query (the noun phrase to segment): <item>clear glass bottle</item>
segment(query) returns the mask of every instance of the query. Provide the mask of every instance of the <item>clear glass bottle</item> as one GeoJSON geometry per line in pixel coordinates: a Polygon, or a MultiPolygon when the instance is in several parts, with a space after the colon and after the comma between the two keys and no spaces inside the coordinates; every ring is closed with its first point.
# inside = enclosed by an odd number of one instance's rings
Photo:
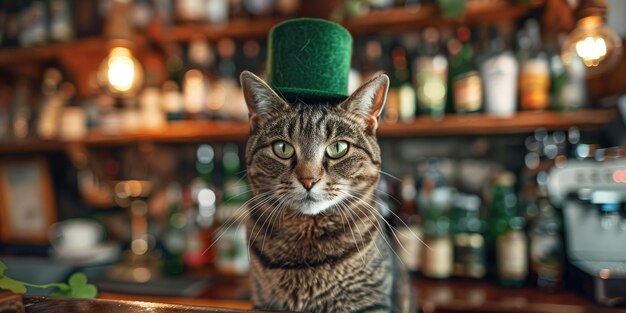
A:
{"type": "Polygon", "coordinates": [[[517,110],[517,94],[518,90],[517,86],[519,67],[518,61],[503,37],[505,32],[503,28],[497,29],[492,27],[491,32],[490,48],[485,55],[479,65],[485,93],[485,113],[496,116],[507,117],[514,115],[517,110]]]}
{"type": "Polygon", "coordinates": [[[419,108],[419,113],[438,119],[442,118],[445,113],[447,87],[448,67],[448,62],[446,57],[440,50],[440,34],[437,29],[430,27],[424,30],[422,34],[423,43],[422,50],[414,63],[414,71],[417,96],[417,101],[419,108]]]}

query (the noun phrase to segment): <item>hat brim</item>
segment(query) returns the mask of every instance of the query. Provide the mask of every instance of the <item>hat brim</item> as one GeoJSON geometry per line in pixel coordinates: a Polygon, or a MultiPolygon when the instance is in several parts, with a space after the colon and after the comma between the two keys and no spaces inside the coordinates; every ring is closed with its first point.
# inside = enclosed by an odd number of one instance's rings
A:
{"type": "Polygon", "coordinates": [[[311,104],[321,102],[338,103],[342,102],[348,98],[348,96],[344,94],[333,93],[321,90],[316,90],[301,88],[297,88],[281,87],[275,89],[279,95],[283,97],[287,100],[291,102],[301,101],[306,103],[311,102],[311,104]]]}

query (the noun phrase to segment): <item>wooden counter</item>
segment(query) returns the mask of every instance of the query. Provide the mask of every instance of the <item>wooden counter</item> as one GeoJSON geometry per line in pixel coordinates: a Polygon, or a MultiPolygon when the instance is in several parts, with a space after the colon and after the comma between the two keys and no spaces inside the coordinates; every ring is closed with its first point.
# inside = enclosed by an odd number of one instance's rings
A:
{"type": "MultiPolygon", "coordinates": [[[[513,313],[517,312],[540,313],[626,313],[626,308],[607,308],[596,304],[579,294],[568,290],[551,293],[542,291],[533,287],[515,288],[504,288],[487,281],[463,280],[449,280],[441,281],[419,278],[414,278],[415,296],[423,313],[459,313],[464,312],[513,313]]],[[[249,301],[249,292],[246,279],[233,279],[218,282],[210,286],[195,298],[150,297],[133,295],[123,295],[112,293],[101,293],[99,297],[105,299],[146,301],[150,302],[246,309],[253,308],[249,301]]]]}

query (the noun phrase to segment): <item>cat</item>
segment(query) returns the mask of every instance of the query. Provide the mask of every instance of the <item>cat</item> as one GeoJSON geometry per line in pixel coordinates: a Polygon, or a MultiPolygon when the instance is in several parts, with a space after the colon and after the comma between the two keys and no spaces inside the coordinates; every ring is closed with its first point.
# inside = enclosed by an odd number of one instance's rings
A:
{"type": "Polygon", "coordinates": [[[380,174],[380,151],[375,135],[379,116],[384,105],[389,85],[389,78],[382,73],[361,86],[346,100],[340,103],[290,103],[274,92],[270,86],[250,72],[244,71],[241,75],[241,84],[250,117],[250,133],[246,148],[247,173],[252,192],[246,224],[249,246],[252,302],[257,309],[308,312],[414,312],[408,275],[397,261],[381,224],[383,219],[376,209],[374,193],[380,174]]]}

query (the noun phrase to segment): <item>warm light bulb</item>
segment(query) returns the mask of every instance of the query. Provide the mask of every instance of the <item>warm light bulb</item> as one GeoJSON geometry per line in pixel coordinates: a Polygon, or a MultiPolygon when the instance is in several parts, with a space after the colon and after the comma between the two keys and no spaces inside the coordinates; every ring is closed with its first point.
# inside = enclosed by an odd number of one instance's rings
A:
{"type": "Polygon", "coordinates": [[[133,56],[131,50],[125,47],[113,47],[109,54],[101,64],[98,75],[100,83],[113,95],[122,97],[134,95],[141,86],[143,79],[143,73],[140,63],[133,56]]]}
{"type": "Polygon", "coordinates": [[[622,51],[621,44],[621,39],[610,27],[606,26],[601,16],[588,16],[583,18],[578,22],[577,26],[567,37],[562,50],[562,59],[567,67],[577,62],[582,62],[585,66],[585,73],[587,77],[591,77],[599,75],[608,71],[615,66],[621,58],[622,51]]]}

